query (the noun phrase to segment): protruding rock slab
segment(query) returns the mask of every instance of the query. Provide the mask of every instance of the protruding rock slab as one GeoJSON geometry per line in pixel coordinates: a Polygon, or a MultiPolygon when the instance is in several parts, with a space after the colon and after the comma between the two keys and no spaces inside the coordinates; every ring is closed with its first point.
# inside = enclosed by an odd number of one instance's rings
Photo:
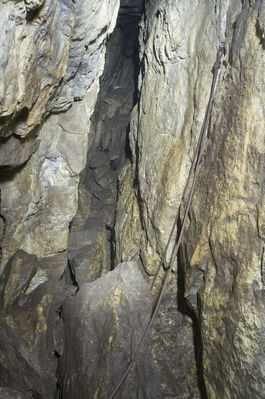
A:
{"type": "Polygon", "coordinates": [[[8,1],[1,4],[0,53],[0,112],[1,116],[0,125],[0,136],[8,137],[11,133],[24,137],[37,125],[41,122],[43,117],[46,113],[48,104],[65,72],[67,66],[69,45],[74,23],[75,6],[72,1],[48,0],[34,0],[36,1],[14,2],[8,1]]]}
{"type": "MultiPolygon", "coordinates": [[[[126,369],[147,324],[150,317],[151,299],[149,288],[135,262],[121,263],[117,268],[91,283],[83,284],[76,297],[68,298],[65,303],[63,311],[63,319],[65,323],[65,351],[62,357],[62,367],[61,372],[63,384],[63,395],[64,399],[81,398],[96,398],[107,399],[113,390],[126,369]]],[[[156,377],[153,369],[149,337],[146,341],[138,356],[136,363],[115,398],[140,398],[149,397],[155,399],[157,395],[156,377]]]]}
{"type": "Polygon", "coordinates": [[[38,266],[38,261],[36,256],[29,254],[22,250],[18,250],[10,259],[7,264],[4,270],[2,281],[0,279],[0,298],[2,299],[3,305],[5,308],[11,305],[15,302],[17,298],[25,292],[37,270],[38,266]]]}
{"type": "Polygon", "coordinates": [[[60,318],[60,308],[63,301],[62,292],[58,283],[54,282],[50,282],[39,285],[30,295],[21,295],[18,302],[8,308],[8,312],[4,309],[0,309],[0,388],[0,398],[12,398],[29,399],[22,394],[32,392],[32,398],[47,399],[51,399],[55,397],[56,391],[56,372],[58,360],[55,355],[59,356],[62,351],[62,322],[60,318]],[[11,390],[18,391],[17,396],[12,396],[11,390]],[[3,396],[1,396],[1,389],[5,388],[3,396]]]}

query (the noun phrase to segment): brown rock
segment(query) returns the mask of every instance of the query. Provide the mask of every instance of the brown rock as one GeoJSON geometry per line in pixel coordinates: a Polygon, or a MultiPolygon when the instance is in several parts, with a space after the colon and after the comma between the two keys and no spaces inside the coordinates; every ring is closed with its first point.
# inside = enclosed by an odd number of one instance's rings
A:
{"type": "Polygon", "coordinates": [[[36,255],[31,255],[22,250],[18,250],[10,259],[7,264],[4,270],[2,278],[0,283],[1,287],[1,293],[4,309],[10,306],[25,292],[29,285],[38,268],[38,261],[36,255]]]}

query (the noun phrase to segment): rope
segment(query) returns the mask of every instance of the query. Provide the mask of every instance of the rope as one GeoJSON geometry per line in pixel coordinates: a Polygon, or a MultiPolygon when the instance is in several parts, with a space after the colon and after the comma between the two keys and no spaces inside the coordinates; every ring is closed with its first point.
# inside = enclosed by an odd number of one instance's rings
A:
{"type": "MultiPolygon", "coordinates": [[[[123,383],[134,364],[143,342],[149,332],[154,319],[155,319],[157,313],[171,274],[173,262],[172,261],[177,254],[184,231],[185,225],[193,196],[203,149],[204,142],[206,137],[209,120],[212,108],[218,74],[221,64],[222,55],[224,54],[225,50],[224,42],[220,42],[216,60],[213,67],[213,79],[211,87],[210,95],[206,111],[204,120],[198,142],[195,152],[193,161],[183,196],[184,199],[193,171],[194,170],[193,180],[191,189],[179,236],[177,241],[174,245],[170,259],[170,265],[166,273],[159,296],[158,297],[150,319],[139,343],[135,352],[132,357],[126,370],[112,393],[109,397],[109,399],[113,399],[123,383]]],[[[151,289],[152,288],[163,263],[164,263],[167,250],[177,222],[177,217],[176,217],[164,252],[160,263],[152,283],[151,289]]]]}

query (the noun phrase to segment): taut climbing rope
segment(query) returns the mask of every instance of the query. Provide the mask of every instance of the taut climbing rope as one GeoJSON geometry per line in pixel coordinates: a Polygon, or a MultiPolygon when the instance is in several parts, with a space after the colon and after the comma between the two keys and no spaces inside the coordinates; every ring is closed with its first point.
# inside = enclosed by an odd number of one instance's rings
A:
{"type": "MultiPolygon", "coordinates": [[[[225,50],[224,42],[220,42],[216,60],[213,67],[213,77],[210,95],[206,111],[204,120],[195,152],[192,164],[185,189],[183,195],[184,199],[192,175],[194,170],[193,181],[180,232],[177,240],[173,248],[168,269],[165,276],[160,293],[147,326],[126,370],[112,393],[109,397],[109,399],[113,399],[117,393],[126,378],[134,363],[145,338],[149,332],[154,319],[157,313],[166,288],[172,269],[173,262],[172,261],[177,254],[182,238],[187,217],[190,207],[194,192],[194,190],[198,173],[200,161],[203,149],[204,142],[206,137],[207,129],[212,108],[218,74],[221,64],[221,60],[225,50]]],[[[165,263],[166,254],[177,223],[177,217],[176,217],[165,249],[156,273],[152,283],[151,289],[152,288],[158,275],[163,263],[165,263]]]]}

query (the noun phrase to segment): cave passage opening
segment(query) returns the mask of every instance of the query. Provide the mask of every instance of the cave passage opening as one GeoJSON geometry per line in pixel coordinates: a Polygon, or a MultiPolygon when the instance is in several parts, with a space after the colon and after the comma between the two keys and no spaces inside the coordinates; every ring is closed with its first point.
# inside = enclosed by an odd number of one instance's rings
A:
{"type": "Polygon", "coordinates": [[[78,286],[79,282],[92,281],[114,268],[115,249],[114,244],[114,236],[115,212],[117,203],[118,185],[118,177],[125,164],[131,160],[131,151],[129,143],[130,118],[131,112],[138,99],[139,51],[139,25],[144,9],[144,0],[138,0],[132,1],[122,0],[115,29],[109,37],[106,46],[105,66],[100,81],[100,89],[94,113],[91,120],[90,137],[91,143],[88,150],[86,166],[80,178],[78,211],[71,224],[70,229],[68,251],[69,270],[65,280],[78,286]]]}

